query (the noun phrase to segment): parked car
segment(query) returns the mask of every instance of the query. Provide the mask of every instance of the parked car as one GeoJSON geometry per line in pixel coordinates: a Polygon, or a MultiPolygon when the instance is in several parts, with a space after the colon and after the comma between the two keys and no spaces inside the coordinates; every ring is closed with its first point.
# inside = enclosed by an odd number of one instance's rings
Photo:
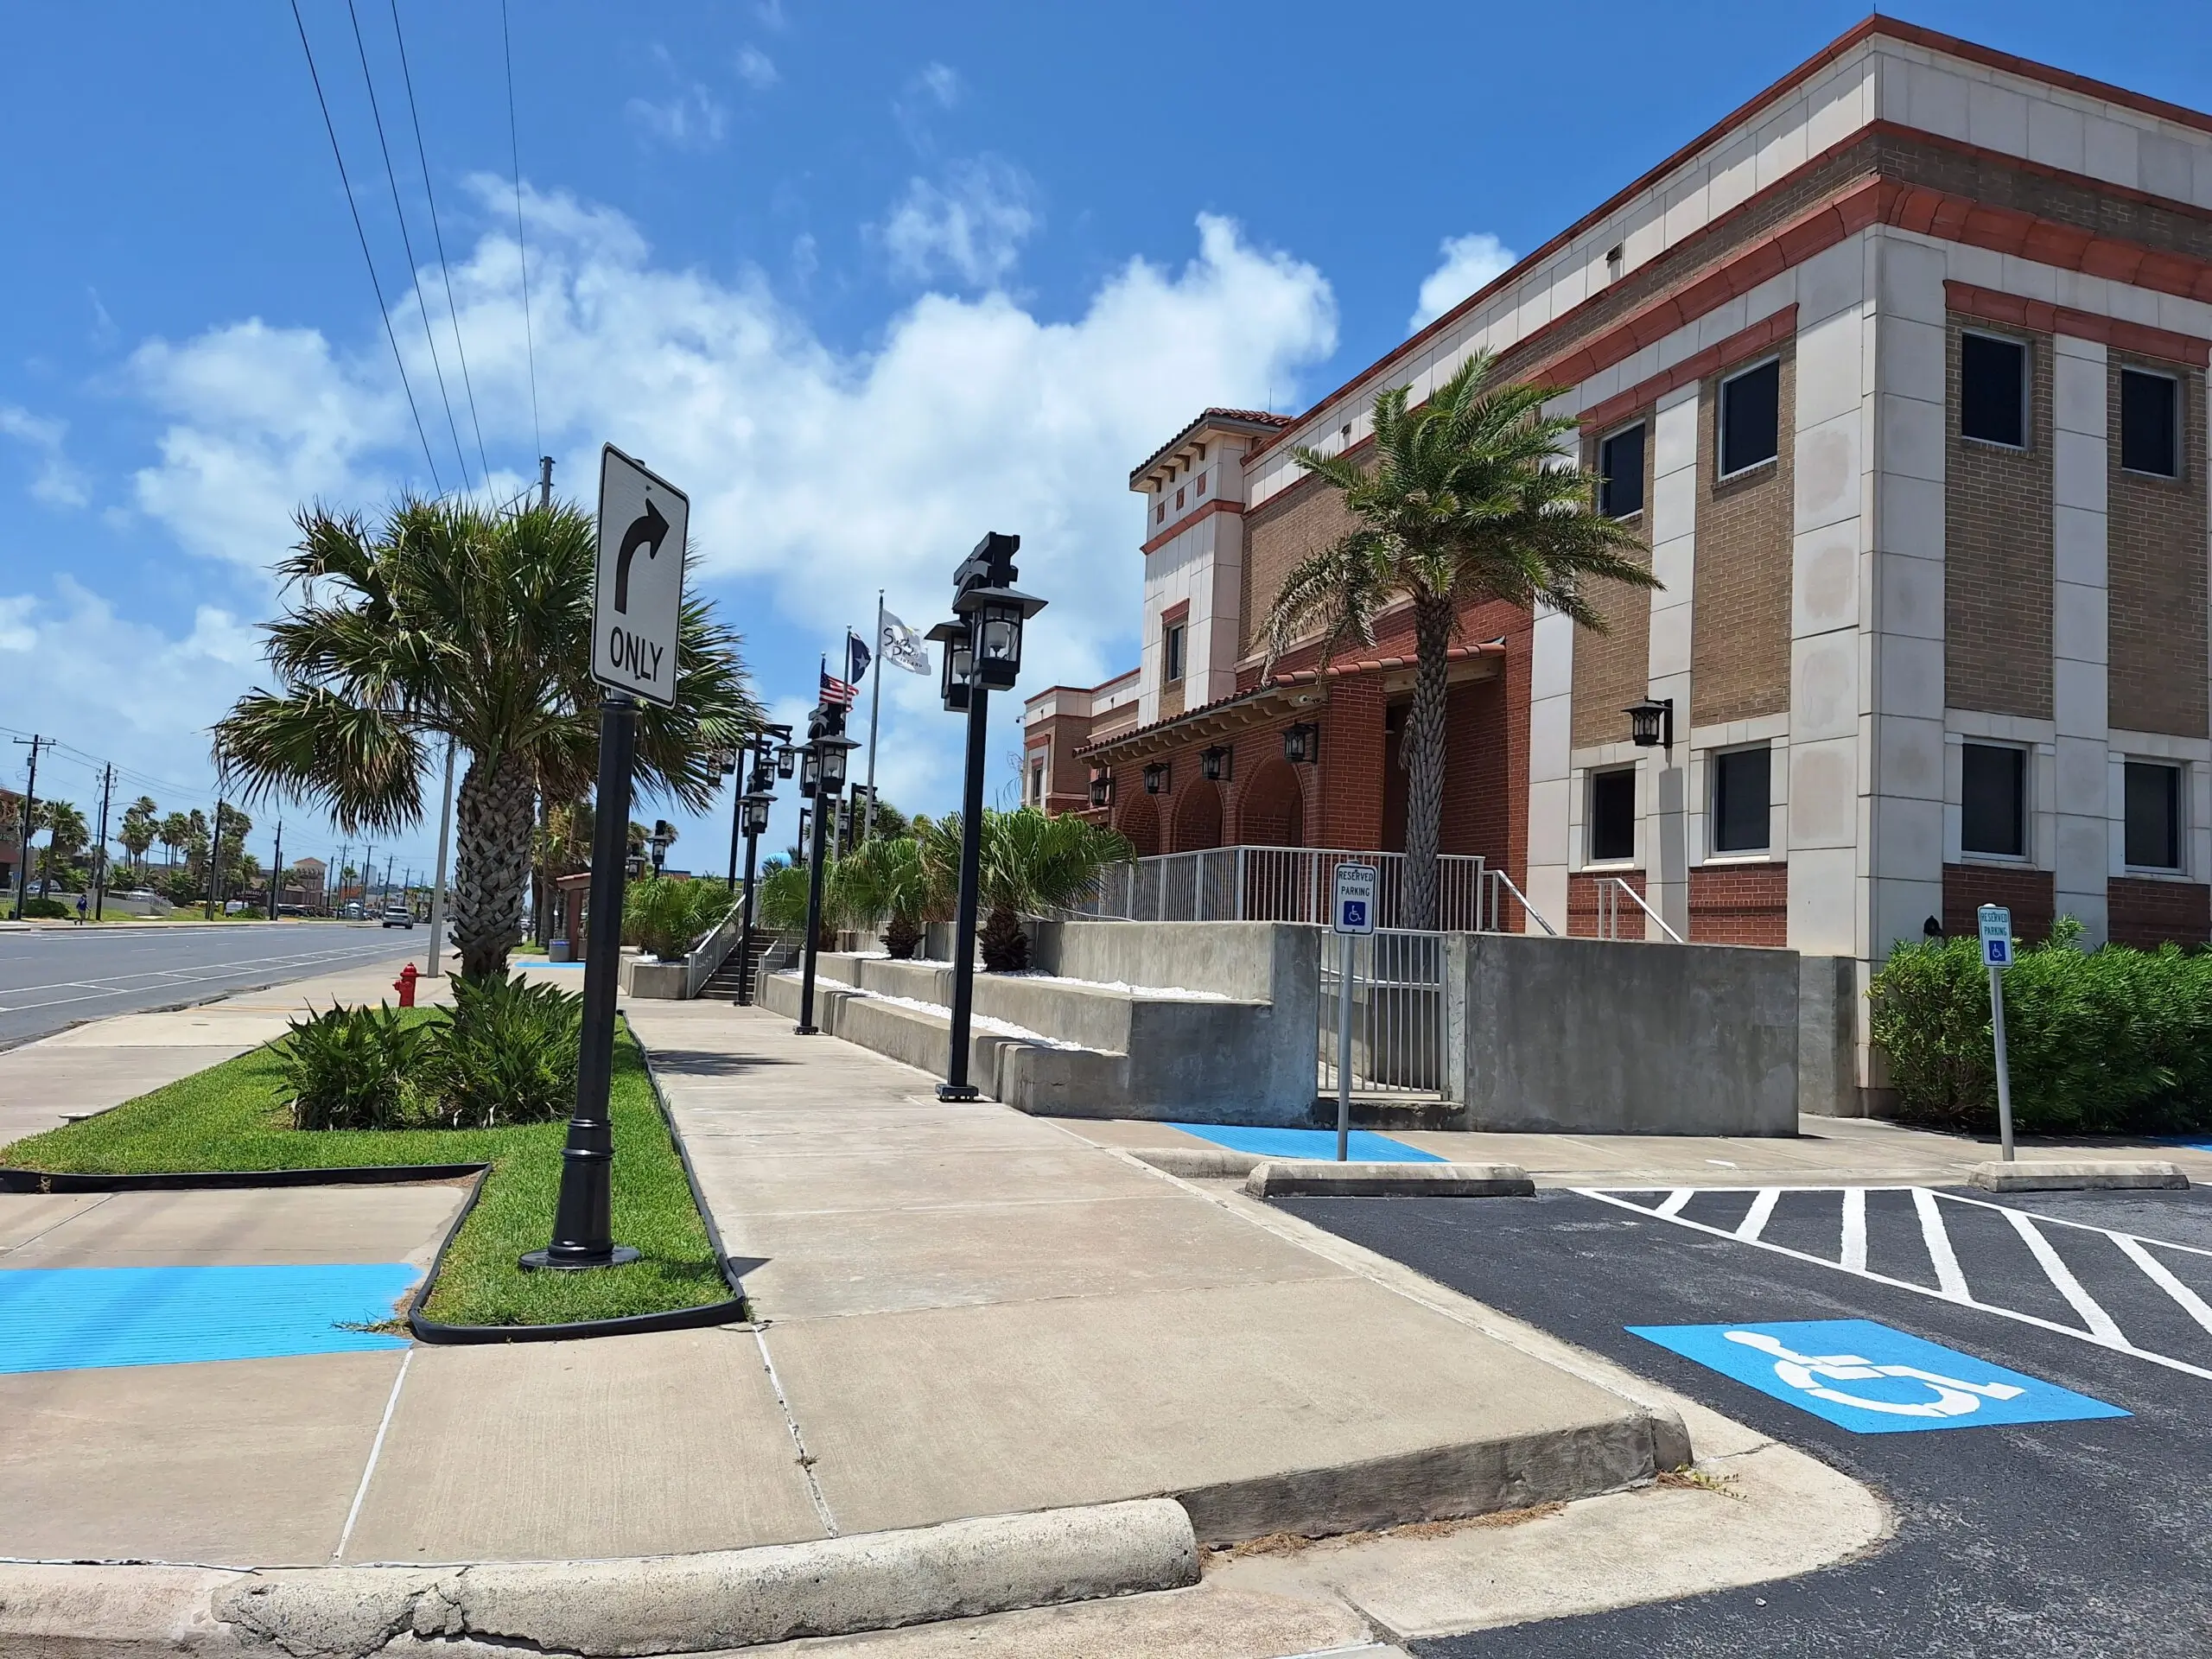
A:
{"type": "Polygon", "coordinates": [[[411,929],[415,924],[415,918],[412,910],[404,906],[395,905],[386,907],[383,912],[381,920],[383,926],[388,928],[396,926],[411,929]]]}

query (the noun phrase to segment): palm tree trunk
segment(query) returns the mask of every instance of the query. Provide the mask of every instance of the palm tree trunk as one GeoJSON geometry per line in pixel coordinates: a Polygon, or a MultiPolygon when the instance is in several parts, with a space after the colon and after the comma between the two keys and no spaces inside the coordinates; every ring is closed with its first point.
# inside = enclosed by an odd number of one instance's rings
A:
{"type": "Polygon", "coordinates": [[[510,951],[519,943],[524,884],[528,874],[535,791],[529,766],[511,755],[488,768],[480,759],[472,759],[457,793],[453,912],[454,938],[463,976],[475,977],[504,971],[510,951]]]}
{"type": "Polygon", "coordinates": [[[1416,666],[1414,696],[1402,741],[1401,762],[1408,775],[1403,925],[1419,930],[1437,926],[1440,880],[1438,859],[1445,766],[1448,652],[1454,620],[1453,606],[1448,598],[1417,597],[1414,601],[1416,666]]]}

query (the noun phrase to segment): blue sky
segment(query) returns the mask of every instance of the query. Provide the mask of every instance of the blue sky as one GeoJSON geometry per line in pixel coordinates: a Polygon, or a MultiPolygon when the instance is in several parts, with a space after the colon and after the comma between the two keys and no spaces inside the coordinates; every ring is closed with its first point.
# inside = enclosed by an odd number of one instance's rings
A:
{"type": "MultiPolygon", "coordinates": [[[[1055,601],[1035,626],[1029,685],[1100,677],[1134,659],[1141,529],[1126,470],[1207,402],[1296,409],[1403,337],[1414,319],[1536,245],[1859,19],[1855,4],[1397,8],[814,4],[511,5],[537,408],[533,429],[497,3],[400,0],[398,12],[475,401],[464,397],[388,0],[355,2],[453,414],[440,397],[346,6],[300,0],[431,454],[409,415],[287,3],[13,8],[0,75],[0,728],[43,730],[124,766],[168,807],[210,794],[205,726],[259,675],[256,639],[293,505],[313,495],[365,508],[431,482],[519,488],[543,442],[562,488],[588,494],[596,445],[615,441],[690,489],[707,585],[743,629],[764,695],[787,719],[810,702],[816,656],[871,619],[875,588],[918,626],[936,620],[953,562],[987,528],[1024,534],[1023,583],[1055,601]]],[[[2212,104],[2212,35],[2200,5],[2030,3],[1919,7],[1915,21],[2200,108],[2212,104]]],[[[949,804],[957,729],[918,678],[886,685],[885,792],[912,809],[949,804]]],[[[722,813],[687,830],[673,863],[715,868],[728,835],[722,813]]],[[[41,764],[41,784],[92,806],[91,762],[66,753],[41,764]]],[[[292,808],[287,850],[334,852],[328,828],[292,808]]],[[[400,840],[400,861],[428,863],[429,830],[400,840]]]]}

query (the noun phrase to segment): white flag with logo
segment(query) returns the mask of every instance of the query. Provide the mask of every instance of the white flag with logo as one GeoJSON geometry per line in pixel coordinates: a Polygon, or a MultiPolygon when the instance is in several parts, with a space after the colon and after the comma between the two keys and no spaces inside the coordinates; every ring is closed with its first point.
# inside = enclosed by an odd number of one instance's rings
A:
{"type": "Polygon", "coordinates": [[[922,636],[893,614],[882,611],[879,655],[882,662],[924,677],[932,673],[926,644],[922,636]]]}

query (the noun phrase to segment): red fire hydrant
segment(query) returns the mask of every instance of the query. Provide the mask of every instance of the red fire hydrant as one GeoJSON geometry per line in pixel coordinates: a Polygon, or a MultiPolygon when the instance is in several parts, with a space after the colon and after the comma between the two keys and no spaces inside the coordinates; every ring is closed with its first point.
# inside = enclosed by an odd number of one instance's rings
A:
{"type": "Polygon", "coordinates": [[[410,1008],[416,1006],[416,987],[418,976],[416,967],[410,962],[404,968],[399,977],[395,982],[395,988],[399,994],[398,1006],[402,1008],[410,1008]]]}

